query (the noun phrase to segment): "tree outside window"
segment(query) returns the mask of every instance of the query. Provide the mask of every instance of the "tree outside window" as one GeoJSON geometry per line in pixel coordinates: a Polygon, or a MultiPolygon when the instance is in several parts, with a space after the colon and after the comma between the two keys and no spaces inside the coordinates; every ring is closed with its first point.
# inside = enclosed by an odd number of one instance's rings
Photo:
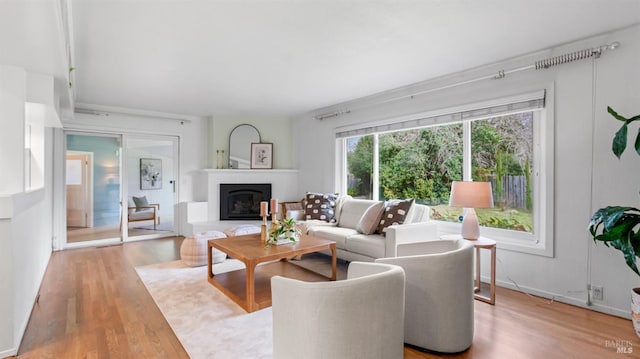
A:
{"type": "Polygon", "coordinates": [[[373,150],[373,135],[368,135],[364,136],[352,137],[346,140],[347,166],[348,170],[347,177],[347,194],[355,198],[370,199],[372,198],[373,150]]]}

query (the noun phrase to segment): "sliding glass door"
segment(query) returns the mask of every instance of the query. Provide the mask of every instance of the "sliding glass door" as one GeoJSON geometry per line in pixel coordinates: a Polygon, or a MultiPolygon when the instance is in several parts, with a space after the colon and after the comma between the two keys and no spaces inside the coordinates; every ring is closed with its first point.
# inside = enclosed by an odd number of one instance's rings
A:
{"type": "Polygon", "coordinates": [[[121,237],[120,197],[121,193],[120,168],[121,136],[66,132],[66,202],[67,242],[69,246],[85,245],[89,242],[102,241],[119,242],[121,237]]]}
{"type": "Polygon", "coordinates": [[[178,137],[172,136],[144,135],[125,135],[125,146],[123,160],[125,179],[124,197],[123,216],[126,220],[127,225],[124,235],[125,240],[133,240],[165,237],[174,234],[174,205],[177,201],[178,155],[178,137]]]}
{"type": "Polygon", "coordinates": [[[174,205],[177,201],[179,163],[179,138],[175,136],[113,134],[102,134],[66,131],[65,135],[66,151],[66,211],[67,235],[64,247],[68,248],[119,243],[123,241],[158,238],[174,235],[174,205]]]}

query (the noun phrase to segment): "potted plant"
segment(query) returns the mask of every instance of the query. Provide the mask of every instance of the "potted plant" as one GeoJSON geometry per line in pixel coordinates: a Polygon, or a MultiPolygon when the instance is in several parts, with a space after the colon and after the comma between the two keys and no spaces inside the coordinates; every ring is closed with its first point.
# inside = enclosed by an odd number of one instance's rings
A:
{"type": "MultiPolygon", "coordinates": [[[[640,273],[636,263],[636,258],[640,256],[640,209],[632,207],[616,206],[609,206],[598,210],[593,214],[589,225],[589,229],[594,241],[602,241],[606,246],[610,246],[622,252],[626,264],[640,277],[640,273]]],[[[640,115],[629,118],[624,117],[620,115],[609,106],[607,111],[616,119],[623,122],[622,126],[616,133],[613,139],[612,152],[619,158],[627,146],[627,136],[628,128],[631,123],[640,119],[640,115]]],[[[631,292],[632,296],[632,320],[636,333],[640,338],[640,288],[633,288],[631,292]]],[[[640,156],[640,129],[635,141],[635,150],[640,156]]]]}
{"type": "Polygon", "coordinates": [[[288,218],[276,222],[271,228],[269,233],[269,237],[267,241],[267,245],[274,244],[281,244],[292,243],[297,242],[300,234],[300,230],[296,224],[296,221],[292,218],[288,218]]]}

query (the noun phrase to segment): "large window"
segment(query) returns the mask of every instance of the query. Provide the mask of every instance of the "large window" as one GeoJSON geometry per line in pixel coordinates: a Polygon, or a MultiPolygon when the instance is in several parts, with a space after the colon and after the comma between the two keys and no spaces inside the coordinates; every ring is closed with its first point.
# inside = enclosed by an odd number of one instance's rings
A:
{"type": "Polygon", "coordinates": [[[346,181],[347,183],[347,194],[355,198],[373,199],[372,189],[373,171],[373,165],[374,135],[367,135],[356,137],[346,138],[347,157],[348,169],[346,181]]]}
{"type": "Polygon", "coordinates": [[[430,205],[432,219],[442,221],[444,231],[456,232],[464,209],[448,207],[451,182],[463,180],[487,181],[492,183],[494,202],[494,208],[476,209],[483,234],[502,238],[511,243],[541,248],[545,254],[551,254],[551,248],[545,249],[544,237],[550,224],[544,222],[546,211],[553,211],[546,203],[551,203],[548,186],[547,169],[552,169],[551,158],[544,149],[552,145],[543,133],[551,128],[544,124],[545,110],[541,105],[518,112],[504,113],[492,116],[484,116],[453,120],[406,129],[379,131],[393,127],[388,125],[367,128],[366,133],[349,136],[349,131],[341,132],[344,145],[344,170],[342,187],[353,197],[384,200],[395,198],[414,198],[416,202],[430,205]]]}

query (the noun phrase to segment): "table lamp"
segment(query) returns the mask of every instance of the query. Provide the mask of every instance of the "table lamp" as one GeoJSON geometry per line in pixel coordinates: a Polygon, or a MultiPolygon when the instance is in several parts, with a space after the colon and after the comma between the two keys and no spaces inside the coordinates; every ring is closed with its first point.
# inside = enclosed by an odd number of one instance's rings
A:
{"type": "Polygon", "coordinates": [[[486,208],[493,207],[493,200],[491,182],[457,181],[452,183],[449,206],[467,208],[466,212],[463,216],[462,229],[462,237],[469,240],[477,240],[480,235],[480,230],[476,214],[474,208],[486,208]]]}

